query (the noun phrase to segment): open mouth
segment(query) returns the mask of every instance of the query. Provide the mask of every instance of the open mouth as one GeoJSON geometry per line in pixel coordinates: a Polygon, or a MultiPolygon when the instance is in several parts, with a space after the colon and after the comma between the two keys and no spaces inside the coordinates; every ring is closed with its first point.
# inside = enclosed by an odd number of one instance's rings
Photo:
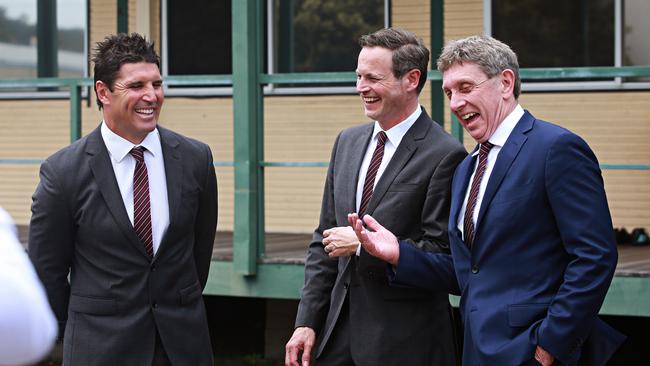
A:
{"type": "Polygon", "coordinates": [[[461,116],[461,118],[464,122],[468,124],[476,120],[480,116],[478,113],[474,112],[470,112],[461,116]]]}
{"type": "Polygon", "coordinates": [[[155,111],[155,108],[148,107],[146,108],[137,108],[136,107],[135,112],[142,115],[153,115],[155,111]]]}
{"type": "Polygon", "coordinates": [[[368,104],[372,104],[377,102],[381,99],[377,97],[362,97],[364,103],[368,104]]]}

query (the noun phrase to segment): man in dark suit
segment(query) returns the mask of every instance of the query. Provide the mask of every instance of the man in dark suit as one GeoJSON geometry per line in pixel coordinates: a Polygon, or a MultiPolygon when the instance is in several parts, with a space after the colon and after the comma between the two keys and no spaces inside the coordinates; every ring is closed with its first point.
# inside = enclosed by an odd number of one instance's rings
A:
{"type": "Polygon", "coordinates": [[[217,189],[211,151],[207,145],[172,132],[157,125],[164,98],[158,57],[152,45],[137,33],[110,36],[98,44],[93,60],[96,97],[104,118],[102,124],[87,136],[52,155],[41,165],[40,182],[34,193],[29,238],[29,254],[46,289],[50,303],[60,323],[60,330],[65,329],[63,351],[65,365],[212,365],[212,353],[204,305],[201,294],[207,280],[217,220],[217,189]]]}
{"type": "Polygon", "coordinates": [[[366,115],[375,122],[346,129],[339,134],[334,145],[326,179],[319,224],[310,243],[305,268],[305,280],[293,335],[286,346],[285,365],[307,365],[317,337],[319,342],[315,350],[318,366],[431,365],[455,365],[457,359],[449,304],[447,294],[425,290],[390,288],[383,269],[386,263],[371,257],[363,250],[347,221],[347,213],[359,210],[378,216],[416,251],[448,252],[447,225],[451,176],[456,166],[467,154],[462,146],[429,117],[418,102],[418,96],[426,81],[429,52],[414,34],[398,29],[384,29],[362,37],[357,69],[357,87],[366,115]]]}
{"type": "Polygon", "coordinates": [[[443,75],[443,88],[450,101],[450,107],[463,126],[480,145],[458,167],[453,178],[449,230],[451,253],[420,253],[379,225],[381,218],[366,216],[362,219],[370,230],[364,229],[356,214],[350,215],[350,220],[366,250],[395,266],[388,268],[393,284],[448,291],[461,296],[460,308],[464,325],[463,365],[574,365],[578,364],[604,365],[625,338],[597,317],[615,270],[617,255],[611,220],[598,162],[588,145],[579,137],[567,130],[536,118],[517,103],[520,90],[519,68],[516,55],[508,46],[488,36],[475,36],[448,43],[436,64],[443,75]]]}

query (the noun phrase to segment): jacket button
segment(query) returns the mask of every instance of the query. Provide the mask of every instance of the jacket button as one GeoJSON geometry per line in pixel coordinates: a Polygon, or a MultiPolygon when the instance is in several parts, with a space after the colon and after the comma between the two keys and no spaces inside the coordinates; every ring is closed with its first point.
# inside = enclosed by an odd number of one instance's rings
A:
{"type": "Polygon", "coordinates": [[[344,283],[344,289],[347,290],[349,289],[349,284],[348,283],[344,283]]]}
{"type": "Polygon", "coordinates": [[[156,309],[158,306],[156,302],[155,302],[151,304],[151,307],[154,309],[156,309]]]}
{"type": "Polygon", "coordinates": [[[157,271],[156,270],[156,266],[157,265],[153,264],[150,266],[150,270],[153,272],[157,271]]]}
{"type": "Polygon", "coordinates": [[[472,265],[471,271],[473,274],[477,274],[479,271],[478,266],[474,265],[473,267],[472,265]]]}

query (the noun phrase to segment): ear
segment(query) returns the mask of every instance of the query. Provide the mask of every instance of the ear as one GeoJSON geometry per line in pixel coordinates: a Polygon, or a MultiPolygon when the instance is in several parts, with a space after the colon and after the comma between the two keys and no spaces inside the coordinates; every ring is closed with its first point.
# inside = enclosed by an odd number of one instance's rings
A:
{"type": "Polygon", "coordinates": [[[404,77],[407,87],[407,91],[417,90],[418,85],[421,77],[422,77],[421,73],[419,69],[412,69],[406,73],[404,77]]]}
{"type": "Polygon", "coordinates": [[[501,72],[501,84],[502,94],[506,97],[512,97],[514,92],[515,76],[514,72],[510,69],[506,69],[501,72]]]}
{"type": "Polygon", "coordinates": [[[99,80],[95,83],[95,87],[97,98],[105,105],[110,104],[109,92],[110,93],[111,92],[107,84],[100,80],[99,80]]]}

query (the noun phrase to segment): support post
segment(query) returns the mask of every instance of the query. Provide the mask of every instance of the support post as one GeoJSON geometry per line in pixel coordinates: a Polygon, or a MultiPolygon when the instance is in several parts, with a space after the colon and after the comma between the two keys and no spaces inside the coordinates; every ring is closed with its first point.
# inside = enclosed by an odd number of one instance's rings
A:
{"type": "Polygon", "coordinates": [[[235,193],[233,251],[234,272],[244,275],[255,275],[257,271],[257,256],[263,252],[264,244],[264,207],[263,200],[264,183],[262,166],[263,156],[263,108],[262,89],[259,80],[262,62],[261,44],[263,5],[262,0],[232,1],[233,93],[234,121],[234,153],[235,193]]]}

